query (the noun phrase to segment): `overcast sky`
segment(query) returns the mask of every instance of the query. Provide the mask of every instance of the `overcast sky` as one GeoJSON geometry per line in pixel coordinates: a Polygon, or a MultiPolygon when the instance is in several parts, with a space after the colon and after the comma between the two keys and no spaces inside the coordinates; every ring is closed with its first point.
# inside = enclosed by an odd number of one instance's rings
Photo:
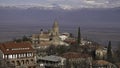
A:
{"type": "Polygon", "coordinates": [[[22,5],[27,6],[31,7],[29,6],[35,7],[35,6],[50,7],[60,7],[65,9],[69,9],[74,8],[74,9],[83,8],[107,8],[116,7],[120,7],[120,0],[0,0],[0,5],[5,6],[19,6],[22,5]]]}

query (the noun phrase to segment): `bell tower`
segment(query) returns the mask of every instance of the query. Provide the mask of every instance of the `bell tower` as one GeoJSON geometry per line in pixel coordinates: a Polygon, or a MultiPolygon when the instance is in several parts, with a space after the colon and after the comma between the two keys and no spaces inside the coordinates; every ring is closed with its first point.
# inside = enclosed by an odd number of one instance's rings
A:
{"type": "Polygon", "coordinates": [[[59,45],[60,44],[59,31],[59,26],[57,21],[55,19],[53,26],[52,25],[51,37],[52,41],[50,42],[54,45],[59,45]]]}
{"type": "Polygon", "coordinates": [[[52,30],[53,28],[53,35],[55,36],[59,36],[59,26],[57,21],[55,19],[53,26],[52,30]]]}

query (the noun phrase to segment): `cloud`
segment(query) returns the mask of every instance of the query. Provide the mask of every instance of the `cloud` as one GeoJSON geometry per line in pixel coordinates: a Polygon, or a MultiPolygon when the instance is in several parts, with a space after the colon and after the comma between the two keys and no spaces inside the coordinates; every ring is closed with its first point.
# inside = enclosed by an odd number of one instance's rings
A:
{"type": "Polygon", "coordinates": [[[85,3],[91,4],[95,4],[97,2],[93,1],[85,1],[85,3]]]}
{"type": "Polygon", "coordinates": [[[73,9],[86,8],[107,8],[120,7],[120,0],[0,0],[0,5],[4,5],[5,7],[5,5],[9,6],[14,5],[14,6],[21,5],[28,5],[39,6],[50,7],[48,6],[54,7],[58,7],[58,6],[64,9],[71,9],[75,8],[73,9]]]}

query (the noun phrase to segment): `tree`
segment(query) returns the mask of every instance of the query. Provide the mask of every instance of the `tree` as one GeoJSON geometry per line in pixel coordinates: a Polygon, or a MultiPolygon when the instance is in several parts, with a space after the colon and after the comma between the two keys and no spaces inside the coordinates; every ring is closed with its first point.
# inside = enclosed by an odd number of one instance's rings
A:
{"type": "Polygon", "coordinates": [[[28,39],[25,35],[22,37],[22,41],[28,41],[28,39]]]}
{"type": "Polygon", "coordinates": [[[78,32],[77,43],[78,45],[81,44],[81,34],[80,27],[78,28],[78,32]]]}
{"type": "Polygon", "coordinates": [[[46,50],[46,53],[49,55],[54,55],[56,52],[56,47],[54,45],[50,45],[46,50]]]}
{"type": "Polygon", "coordinates": [[[31,43],[31,39],[24,35],[21,40],[24,41],[30,41],[31,43]]]}
{"type": "Polygon", "coordinates": [[[56,46],[56,52],[59,56],[60,55],[68,51],[68,47],[64,45],[58,45],[60,46],[56,46]]]}
{"type": "Polygon", "coordinates": [[[112,52],[111,41],[109,41],[107,49],[107,60],[110,62],[112,62],[112,52]]]}
{"type": "Polygon", "coordinates": [[[74,36],[71,32],[70,34],[70,37],[73,38],[74,38],[74,36]]]}
{"type": "Polygon", "coordinates": [[[17,38],[19,39],[14,38],[13,41],[18,43],[22,42],[26,42],[27,41],[32,42],[31,39],[24,35],[22,38],[17,38]]]}
{"type": "Polygon", "coordinates": [[[118,42],[117,48],[115,50],[114,54],[114,58],[115,62],[120,62],[120,42],[118,42]]]}
{"type": "Polygon", "coordinates": [[[20,39],[15,39],[17,38],[13,39],[13,41],[19,43],[23,41],[20,39]]]}

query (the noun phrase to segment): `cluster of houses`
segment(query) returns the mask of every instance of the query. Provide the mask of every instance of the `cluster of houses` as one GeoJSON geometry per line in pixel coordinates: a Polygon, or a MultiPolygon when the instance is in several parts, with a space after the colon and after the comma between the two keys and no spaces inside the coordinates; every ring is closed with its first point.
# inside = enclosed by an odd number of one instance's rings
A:
{"type": "MultiPolygon", "coordinates": [[[[39,56],[36,52],[37,49],[45,49],[49,47],[50,45],[59,46],[61,45],[68,46],[73,44],[77,42],[76,41],[75,38],[71,38],[69,33],[64,33],[60,34],[59,32],[59,28],[58,23],[56,20],[53,25],[53,26],[52,30],[48,31],[49,32],[44,32],[42,28],[39,34],[33,34],[31,38],[32,42],[21,42],[19,43],[15,42],[11,42],[1,43],[0,46],[0,68],[115,68],[117,67],[113,64],[104,60],[101,59],[106,58],[107,49],[103,48],[100,48],[96,49],[95,54],[98,59],[99,57],[99,60],[97,60],[93,61],[93,59],[91,55],[81,53],[71,52],[67,52],[61,55],[49,55],[39,56]]],[[[92,42],[86,40],[82,40],[81,43],[81,45],[91,44],[92,42]]],[[[42,54],[44,54],[43,52],[42,54]]]]}

